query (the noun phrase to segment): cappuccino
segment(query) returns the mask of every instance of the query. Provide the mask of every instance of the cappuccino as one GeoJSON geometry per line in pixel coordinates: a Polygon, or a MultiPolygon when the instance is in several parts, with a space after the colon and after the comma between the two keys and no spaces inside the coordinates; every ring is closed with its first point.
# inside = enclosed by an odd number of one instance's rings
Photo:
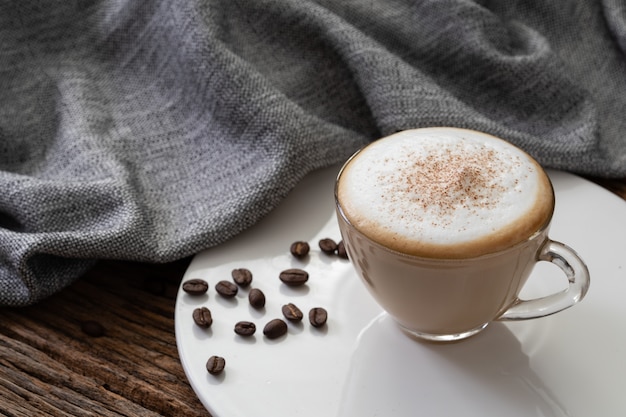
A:
{"type": "Polygon", "coordinates": [[[572,306],[584,297],[589,285],[589,275],[585,264],[571,248],[549,239],[548,234],[554,206],[554,195],[550,181],[541,167],[531,157],[511,144],[487,134],[457,128],[430,128],[405,131],[376,141],[359,151],[343,165],[335,186],[336,213],[345,248],[356,271],[369,291],[380,305],[411,335],[434,341],[451,341],[464,339],[479,332],[493,320],[520,320],[546,316],[572,306]],[[568,289],[534,300],[522,300],[517,297],[538,261],[552,262],[564,271],[568,289]]]}
{"type": "Polygon", "coordinates": [[[550,181],[541,167],[523,151],[500,139],[480,132],[450,128],[429,128],[404,131],[376,141],[357,153],[343,168],[336,190],[344,216],[353,226],[367,237],[392,250],[411,255],[430,258],[469,258],[499,251],[525,240],[550,220],[554,202],[550,181]]]}

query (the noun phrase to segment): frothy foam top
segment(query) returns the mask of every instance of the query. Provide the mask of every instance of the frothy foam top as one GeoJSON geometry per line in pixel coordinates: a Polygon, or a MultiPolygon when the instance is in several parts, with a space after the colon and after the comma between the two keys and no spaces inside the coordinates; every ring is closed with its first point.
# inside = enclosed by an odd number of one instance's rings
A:
{"type": "Polygon", "coordinates": [[[526,153],[504,141],[479,132],[447,128],[432,128],[405,131],[377,141],[362,150],[343,170],[338,187],[338,195],[344,214],[355,227],[374,240],[399,251],[416,255],[442,257],[473,256],[498,250],[523,240],[540,227],[551,213],[553,201],[549,181],[541,168],[526,153]]]}

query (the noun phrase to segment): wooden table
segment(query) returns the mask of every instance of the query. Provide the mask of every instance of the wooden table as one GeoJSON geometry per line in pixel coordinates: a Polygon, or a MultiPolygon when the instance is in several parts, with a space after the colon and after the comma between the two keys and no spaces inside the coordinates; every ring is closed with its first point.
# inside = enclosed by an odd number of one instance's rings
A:
{"type": "MultiPolygon", "coordinates": [[[[176,293],[183,274],[190,260],[186,259],[172,264],[160,265],[115,261],[102,261],[70,287],[34,306],[18,309],[0,308],[0,415],[32,417],[40,415],[73,416],[210,416],[189,386],[178,356],[174,330],[174,312],[176,293]],[[81,330],[81,324],[89,320],[96,320],[104,325],[106,335],[99,337],[90,336],[81,330]]],[[[601,185],[626,199],[626,179],[622,181],[595,180],[601,185]]]]}

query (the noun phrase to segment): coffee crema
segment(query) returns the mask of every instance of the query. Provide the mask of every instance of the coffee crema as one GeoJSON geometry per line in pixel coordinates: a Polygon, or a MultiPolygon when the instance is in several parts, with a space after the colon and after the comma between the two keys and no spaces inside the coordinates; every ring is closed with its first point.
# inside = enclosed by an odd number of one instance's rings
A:
{"type": "Polygon", "coordinates": [[[500,251],[527,239],[549,221],[554,207],[554,200],[551,184],[543,169],[527,154],[510,143],[484,133],[454,128],[425,128],[403,131],[374,142],[356,154],[343,168],[337,184],[337,196],[344,216],[356,229],[376,242],[392,250],[415,256],[435,258],[469,258],[500,251]]]}

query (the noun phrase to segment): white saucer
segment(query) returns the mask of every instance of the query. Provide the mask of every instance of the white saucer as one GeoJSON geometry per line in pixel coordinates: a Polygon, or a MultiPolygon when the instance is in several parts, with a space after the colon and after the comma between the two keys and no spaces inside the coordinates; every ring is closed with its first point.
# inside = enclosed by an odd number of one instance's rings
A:
{"type": "MultiPolygon", "coordinates": [[[[478,336],[456,344],[440,345],[417,342],[405,336],[368,295],[347,261],[321,253],[316,243],[323,237],[341,239],[334,217],[333,186],[338,166],[309,175],[278,209],[259,224],[225,244],[196,255],[183,279],[204,278],[211,286],[206,296],[193,297],[179,290],[175,313],[176,337],[182,364],[194,391],[214,417],[291,416],[333,417],[402,416],[510,416],[626,417],[626,202],[589,181],[566,173],[550,172],[558,199],[550,237],[572,246],[587,263],[591,273],[591,286],[587,297],[579,304],[554,316],[525,322],[493,323],[478,336]],[[306,314],[311,307],[326,307],[329,316],[327,326],[317,329],[305,320],[296,326],[290,323],[287,336],[269,341],[261,332],[265,323],[274,318],[282,318],[281,306],[292,301],[306,314]],[[248,268],[254,275],[252,286],[262,289],[268,299],[265,309],[260,312],[250,307],[247,298],[248,290],[241,290],[235,299],[226,300],[215,292],[215,284],[222,279],[230,280],[233,268],[248,268]],[[287,288],[278,278],[279,271],[293,267],[304,268],[311,275],[306,287],[287,288]],[[192,311],[199,306],[208,306],[215,319],[210,330],[201,329],[192,321],[192,311]],[[307,240],[313,249],[305,262],[295,260],[288,251],[292,241],[307,240]],[[258,330],[253,338],[243,338],[232,331],[235,323],[240,320],[255,321],[258,330]],[[225,357],[226,369],[219,377],[207,373],[205,363],[212,354],[225,357]]],[[[539,264],[522,294],[532,296],[564,287],[565,279],[554,265],[539,264]]]]}

